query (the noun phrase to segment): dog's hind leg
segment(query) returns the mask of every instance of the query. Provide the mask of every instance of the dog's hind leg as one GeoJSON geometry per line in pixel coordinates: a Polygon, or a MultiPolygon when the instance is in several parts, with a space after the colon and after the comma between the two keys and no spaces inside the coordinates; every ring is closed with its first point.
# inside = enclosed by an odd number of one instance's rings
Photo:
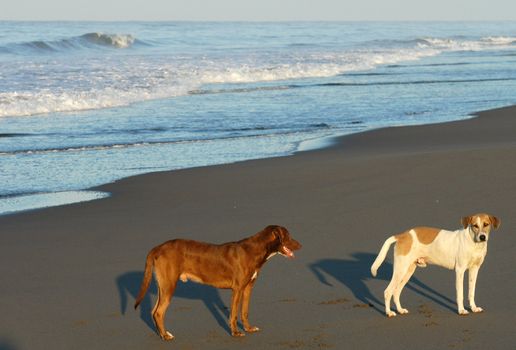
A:
{"type": "Polygon", "coordinates": [[[405,259],[398,259],[395,257],[393,270],[393,274],[390,282],[384,292],[385,312],[388,317],[393,317],[397,315],[390,308],[391,299],[395,290],[396,290],[401,283],[407,272],[408,266],[405,259]]]}
{"type": "Polygon", "coordinates": [[[408,310],[402,307],[400,301],[400,295],[403,289],[413,274],[416,268],[416,263],[412,263],[408,268],[408,269],[405,275],[399,285],[395,288],[393,296],[393,299],[399,314],[404,314],[408,313],[408,310]]]}
{"type": "Polygon", "coordinates": [[[245,288],[243,293],[243,297],[241,315],[242,322],[244,327],[245,331],[250,332],[256,332],[260,330],[258,327],[252,326],[250,324],[248,320],[250,299],[255,280],[254,280],[248,284],[245,288]]]}
{"type": "Polygon", "coordinates": [[[165,329],[164,323],[164,319],[166,311],[169,305],[177,283],[178,276],[170,277],[172,276],[160,276],[160,272],[156,271],[156,278],[158,286],[158,298],[155,306],[152,313],[153,319],[157,329],[158,333],[163,340],[172,340],[174,337],[170,332],[165,329]]]}

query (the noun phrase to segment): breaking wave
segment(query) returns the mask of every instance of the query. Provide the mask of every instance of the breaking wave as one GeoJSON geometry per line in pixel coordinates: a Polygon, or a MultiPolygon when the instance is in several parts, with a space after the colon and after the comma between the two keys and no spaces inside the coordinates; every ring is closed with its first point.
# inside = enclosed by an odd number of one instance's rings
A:
{"type": "Polygon", "coordinates": [[[25,54],[29,51],[43,53],[60,52],[68,50],[91,49],[107,48],[118,49],[123,49],[131,47],[138,44],[146,44],[142,41],[140,41],[130,34],[112,34],[97,32],[93,32],[77,36],[56,40],[39,40],[27,42],[13,43],[0,47],[0,52],[15,54],[25,54]]]}
{"type": "Polygon", "coordinates": [[[466,50],[475,51],[516,45],[516,37],[498,36],[489,36],[474,40],[470,40],[462,37],[450,38],[424,37],[406,40],[374,40],[368,43],[369,46],[398,47],[429,49],[460,51],[466,50]]]}
{"type": "Polygon", "coordinates": [[[425,48],[428,47],[445,50],[460,51],[476,51],[499,47],[510,46],[516,45],[516,37],[485,37],[478,40],[466,40],[450,38],[423,38],[418,40],[418,46],[425,48]]]}
{"type": "MultiPolygon", "coordinates": [[[[100,55],[85,59],[75,56],[73,69],[61,63],[67,57],[56,59],[55,63],[44,65],[38,62],[20,67],[12,66],[12,76],[4,75],[5,90],[0,93],[0,116],[26,116],[58,112],[69,112],[126,106],[138,102],[195,94],[231,93],[288,89],[299,87],[297,82],[266,84],[261,83],[337,76],[345,74],[355,74],[376,75],[374,69],[380,66],[395,67],[405,62],[410,62],[452,51],[469,51],[514,48],[516,44],[516,37],[493,37],[471,40],[460,38],[419,38],[408,40],[373,41],[353,49],[339,50],[278,51],[271,55],[217,56],[176,55],[172,52],[162,57],[149,55],[118,55],[114,58],[100,55]],[[19,85],[21,77],[25,77],[22,82],[29,84],[26,88],[19,85]],[[31,85],[33,81],[42,82],[42,85],[31,85]],[[256,84],[250,86],[227,84],[256,84]]],[[[94,50],[110,50],[127,49],[137,45],[151,45],[128,34],[109,34],[93,32],[60,40],[48,41],[35,41],[8,45],[0,48],[12,50],[36,50],[42,52],[89,49],[94,50]]]]}

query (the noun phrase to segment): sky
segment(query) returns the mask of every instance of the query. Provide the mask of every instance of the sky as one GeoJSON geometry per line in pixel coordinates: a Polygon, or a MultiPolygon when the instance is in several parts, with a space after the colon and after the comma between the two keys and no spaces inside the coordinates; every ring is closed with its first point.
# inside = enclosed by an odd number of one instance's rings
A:
{"type": "Polygon", "coordinates": [[[111,21],[139,20],[150,21],[178,21],[182,20],[211,21],[296,21],[317,20],[321,21],[408,20],[414,21],[427,20],[516,20],[516,0],[345,0],[170,0],[0,0],[0,20],[78,20],[111,21]]]}

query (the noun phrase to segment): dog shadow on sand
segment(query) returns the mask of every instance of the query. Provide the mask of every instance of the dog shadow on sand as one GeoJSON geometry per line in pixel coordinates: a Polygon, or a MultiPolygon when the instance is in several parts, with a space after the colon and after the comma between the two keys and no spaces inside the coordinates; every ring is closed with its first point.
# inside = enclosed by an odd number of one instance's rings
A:
{"type": "MultiPolygon", "coordinates": [[[[206,285],[189,282],[183,283],[179,281],[175,290],[169,310],[173,307],[175,298],[183,298],[195,300],[202,300],[204,304],[211,313],[220,326],[230,333],[230,329],[227,322],[229,315],[229,311],[222,300],[217,289],[206,285]]],[[[134,302],[138,294],[143,277],[143,271],[132,271],[119,276],[116,280],[120,297],[120,308],[123,315],[126,313],[128,308],[133,309],[134,302]]],[[[144,298],[139,306],[140,317],[147,325],[151,329],[155,332],[155,327],[151,314],[157,295],[157,287],[153,278],[144,298]],[[150,295],[154,295],[152,302],[150,295]]]]}
{"type": "MultiPolygon", "coordinates": [[[[374,278],[385,281],[385,288],[390,281],[393,267],[390,262],[385,261],[380,268],[376,277],[372,277],[370,268],[377,255],[369,253],[358,252],[351,255],[353,259],[321,259],[309,265],[311,270],[322,284],[329,286],[334,286],[327,278],[328,275],[348,288],[358,300],[384,315],[383,289],[378,300],[377,296],[373,295],[367,285],[367,281],[374,278]]],[[[412,276],[405,288],[410,290],[450,310],[455,312],[455,301],[433,289],[414,276],[412,276]]]]}

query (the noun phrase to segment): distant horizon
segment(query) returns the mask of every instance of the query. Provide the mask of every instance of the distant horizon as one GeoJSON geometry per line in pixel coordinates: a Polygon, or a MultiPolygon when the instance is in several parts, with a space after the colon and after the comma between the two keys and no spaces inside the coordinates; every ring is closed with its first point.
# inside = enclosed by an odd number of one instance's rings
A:
{"type": "Polygon", "coordinates": [[[491,21],[516,21],[516,2],[512,0],[456,0],[452,2],[445,0],[435,0],[431,2],[412,0],[362,0],[358,2],[344,3],[340,0],[263,0],[256,2],[241,0],[190,0],[186,2],[179,0],[134,0],[130,2],[119,0],[76,0],[71,2],[67,0],[20,0],[3,3],[0,21],[45,21],[130,22],[171,22],[175,21],[196,22],[355,22],[415,22],[428,21],[432,22],[491,21]]]}
{"type": "Polygon", "coordinates": [[[402,19],[368,20],[367,19],[361,20],[357,19],[351,20],[298,20],[294,19],[282,20],[229,20],[177,19],[164,20],[158,19],[114,19],[110,20],[106,19],[101,19],[97,20],[93,19],[4,19],[0,18],[0,22],[82,22],[86,23],[91,22],[104,23],[115,22],[126,23],[135,22],[163,23],[178,22],[195,22],[200,23],[204,22],[209,23],[257,23],[308,23],[312,22],[317,23],[348,23],[356,23],[363,22],[380,23],[385,22],[400,23],[404,22],[409,23],[415,22],[419,23],[454,22],[467,22],[472,23],[477,22],[481,23],[486,22],[516,22],[516,19],[432,19],[406,20],[402,19]]]}

